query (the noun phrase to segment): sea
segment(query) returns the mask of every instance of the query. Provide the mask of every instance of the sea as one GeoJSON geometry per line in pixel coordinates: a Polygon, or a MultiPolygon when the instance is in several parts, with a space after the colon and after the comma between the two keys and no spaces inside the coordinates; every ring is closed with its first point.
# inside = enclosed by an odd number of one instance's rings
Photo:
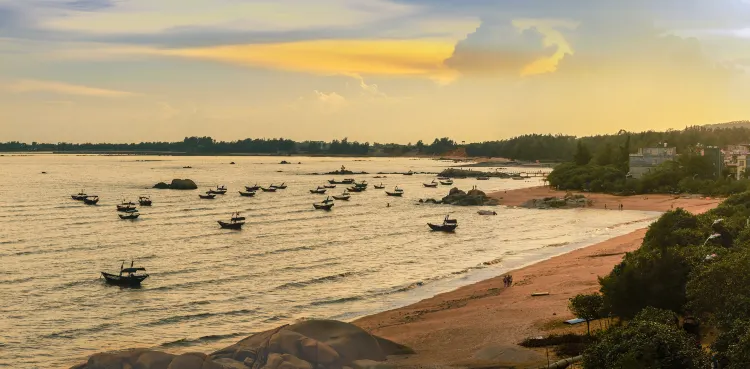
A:
{"type": "MultiPolygon", "coordinates": [[[[660,215],[653,212],[591,210],[536,210],[506,207],[463,207],[419,203],[419,199],[444,197],[452,186],[424,187],[436,174],[379,174],[410,171],[435,173],[461,164],[444,160],[401,158],[283,157],[263,156],[106,156],[102,155],[4,154],[0,159],[0,368],[68,368],[96,352],[142,346],[172,352],[211,351],[231,344],[250,334],[303,319],[324,318],[347,320],[395,308],[647,226],[660,215]],[[342,168],[370,173],[351,177],[371,183],[367,191],[353,194],[350,201],[336,201],[332,211],[315,210],[312,205],[325,197],[308,191],[341,176],[313,175],[342,168]],[[99,276],[102,271],[117,272],[122,263],[132,261],[150,274],[139,289],[110,286],[99,276]],[[154,206],[141,208],[138,220],[120,220],[115,206],[124,200],[137,202],[138,196],[150,196],[154,206]],[[200,190],[187,191],[151,189],[156,182],[169,182],[174,178],[194,179],[200,190]],[[278,184],[286,183],[289,188],[249,198],[238,196],[245,186],[278,184]],[[439,223],[447,215],[457,219],[460,227],[452,234],[430,231],[427,222],[439,223]],[[248,221],[241,231],[221,229],[216,220],[228,220],[238,210],[248,221]],[[100,203],[91,207],[69,197],[81,191],[100,196],[100,203]],[[198,194],[224,184],[230,191],[212,200],[199,199],[198,194]],[[388,190],[398,186],[404,190],[403,198],[391,197],[371,186],[382,183],[388,190]],[[495,217],[476,214],[483,209],[497,211],[495,217]]],[[[493,178],[488,181],[457,179],[454,186],[467,191],[475,186],[487,193],[541,185],[541,179],[514,180],[493,178]]],[[[510,171],[538,171],[538,168],[505,168],[510,171]]],[[[345,186],[339,185],[327,194],[341,194],[345,186]]],[[[502,168],[476,168],[484,171],[502,168]]]]}

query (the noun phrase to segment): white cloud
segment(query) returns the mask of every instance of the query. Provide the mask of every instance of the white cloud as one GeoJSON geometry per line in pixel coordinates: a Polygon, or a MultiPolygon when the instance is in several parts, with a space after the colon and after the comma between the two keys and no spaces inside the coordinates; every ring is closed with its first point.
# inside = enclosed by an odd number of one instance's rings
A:
{"type": "Polygon", "coordinates": [[[21,80],[3,85],[5,90],[16,93],[50,92],[65,95],[72,95],[111,98],[116,98],[134,96],[138,94],[130,92],[92,87],[56,81],[30,80],[21,80]]]}

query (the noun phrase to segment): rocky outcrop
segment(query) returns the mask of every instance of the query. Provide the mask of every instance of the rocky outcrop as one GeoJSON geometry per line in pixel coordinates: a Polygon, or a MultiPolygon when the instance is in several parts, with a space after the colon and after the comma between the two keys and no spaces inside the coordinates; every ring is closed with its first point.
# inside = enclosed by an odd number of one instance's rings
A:
{"type": "Polygon", "coordinates": [[[563,197],[549,197],[538,199],[532,199],[521,205],[526,208],[543,209],[570,208],[574,208],[592,206],[593,204],[592,200],[587,199],[584,195],[578,194],[573,194],[569,192],[563,197]]]}
{"type": "Polygon", "coordinates": [[[510,178],[510,175],[506,173],[494,171],[492,172],[487,172],[471,170],[451,168],[448,168],[437,174],[442,177],[459,178],[466,178],[487,177],[510,178]]]}
{"type": "Polygon", "coordinates": [[[443,204],[466,206],[493,206],[499,204],[498,200],[487,196],[484,192],[475,188],[467,192],[465,192],[455,187],[450,190],[448,195],[441,200],[443,204]]]}
{"type": "Polygon", "coordinates": [[[156,351],[139,349],[97,354],[90,357],[87,362],[76,366],[71,369],[108,369],[112,368],[167,369],[331,369],[370,367],[385,360],[388,355],[413,354],[413,350],[407,347],[385,339],[371,335],[357,326],[347,323],[329,320],[310,320],[255,334],[242,340],[236,344],[210,354],[194,353],[175,355],[156,351]]]}
{"type": "Polygon", "coordinates": [[[153,188],[160,189],[165,189],[188,190],[193,190],[198,188],[195,182],[190,179],[173,179],[171,183],[167,184],[164,182],[160,182],[153,186],[153,188]]]}

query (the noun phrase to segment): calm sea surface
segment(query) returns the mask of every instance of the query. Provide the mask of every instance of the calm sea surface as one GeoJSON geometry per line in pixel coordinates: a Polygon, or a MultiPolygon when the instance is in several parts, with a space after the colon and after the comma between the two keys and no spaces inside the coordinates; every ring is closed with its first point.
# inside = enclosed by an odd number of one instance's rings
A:
{"type": "MultiPolygon", "coordinates": [[[[429,175],[390,175],[384,179],[372,179],[376,172],[439,171],[453,163],[423,159],[351,159],[347,158],[72,156],[66,155],[0,156],[0,349],[0,367],[25,368],[64,368],[97,351],[137,346],[174,351],[207,351],[233,343],[248,334],[302,318],[333,318],[345,320],[399,306],[645,226],[659,214],[647,212],[582,210],[545,211],[496,207],[497,216],[478,216],[475,208],[417,204],[418,198],[443,197],[450,188],[425,189],[421,184],[435,178],[429,175]],[[332,212],[314,210],[311,204],[325,197],[308,192],[332,177],[307,174],[336,170],[341,166],[373,174],[354,177],[405,189],[404,198],[394,198],[370,187],[366,192],[353,194],[350,202],[337,201],[332,212]],[[151,275],[138,290],[105,285],[99,271],[116,271],[122,261],[133,259],[151,275]],[[230,192],[213,200],[199,200],[198,191],[150,190],[154,183],[175,178],[193,178],[202,190],[226,184],[230,192]],[[136,221],[119,220],[114,206],[123,199],[136,201],[139,195],[150,195],[155,205],[141,209],[141,218],[136,221]],[[240,197],[237,191],[256,183],[263,185],[286,182],[288,189],[274,193],[258,193],[255,198],[240,197]],[[429,232],[426,222],[440,222],[448,212],[460,222],[456,234],[429,232]],[[249,219],[243,231],[221,230],[215,221],[229,218],[232,211],[240,211],[249,219]],[[69,197],[81,189],[102,198],[98,206],[87,206],[69,197]],[[281,159],[301,164],[279,165],[281,159]]],[[[485,192],[539,185],[539,180],[520,181],[495,179],[489,181],[455,180],[455,186],[467,190],[476,185],[485,192]]],[[[330,193],[343,192],[340,185],[330,193]]]]}

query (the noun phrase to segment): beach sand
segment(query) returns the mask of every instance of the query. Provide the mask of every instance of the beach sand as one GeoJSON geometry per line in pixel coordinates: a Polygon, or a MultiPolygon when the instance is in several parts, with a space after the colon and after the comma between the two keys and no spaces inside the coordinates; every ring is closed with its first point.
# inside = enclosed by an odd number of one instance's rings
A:
{"type": "MultiPolygon", "coordinates": [[[[416,351],[417,355],[389,358],[391,364],[404,367],[432,367],[449,366],[472,367],[507,364],[519,367],[536,367],[547,363],[545,355],[515,346],[525,338],[567,331],[584,332],[585,323],[572,327],[564,325],[562,321],[574,318],[567,308],[569,298],[581,293],[598,291],[598,277],[607,275],[625,254],[640,247],[646,228],[631,233],[540,262],[512,272],[515,284],[508,289],[503,286],[502,276],[483,281],[432,297],[412,305],[362,318],[354,323],[377,335],[408,345],[416,351]],[[534,292],[550,292],[547,296],[531,297],[534,292]]],[[[696,198],[675,200],[672,196],[658,195],[623,197],[595,194],[586,194],[595,199],[595,208],[603,208],[603,204],[623,204],[626,210],[666,211],[673,207],[682,207],[694,213],[704,212],[719,204],[721,200],[696,198]]],[[[564,195],[564,192],[550,191],[546,188],[531,188],[493,194],[504,199],[507,205],[519,205],[533,198],[564,195]]]]}

